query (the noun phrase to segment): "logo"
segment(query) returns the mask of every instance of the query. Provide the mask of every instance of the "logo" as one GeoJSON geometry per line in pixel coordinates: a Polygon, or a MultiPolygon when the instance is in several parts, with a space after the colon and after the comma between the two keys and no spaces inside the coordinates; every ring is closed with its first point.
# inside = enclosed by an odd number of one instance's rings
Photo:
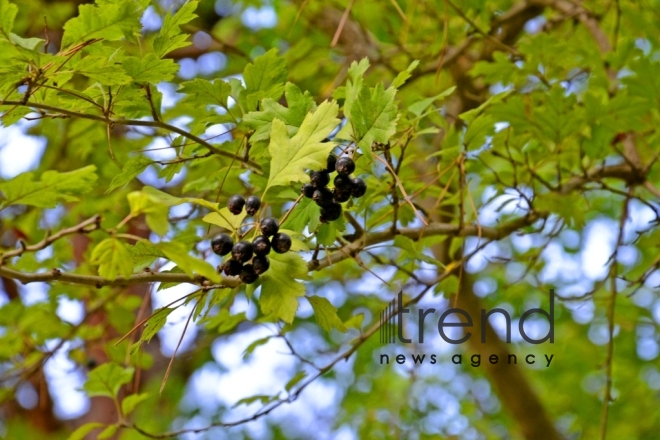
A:
{"type": "MultiPolygon", "coordinates": [[[[481,344],[487,344],[487,331],[488,321],[491,316],[498,315],[503,317],[506,324],[504,328],[506,344],[511,342],[512,318],[508,311],[501,308],[495,308],[489,311],[482,309],[479,317],[473,317],[465,310],[453,307],[447,309],[440,314],[435,308],[418,308],[417,313],[417,319],[416,334],[403,335],[411,315],[411,309],[404,306],[403,293],[401,290],[396,299],[392,300],[383,310],[380,315],[380,342],[385,345],[398,343],[409,344],[425,344],[425,323],[430,321],[437,316],[437,331],[441,339],[448,344],[455,345],[463,344],[473,337],[479,338],[481,344]],[[448,329],[463,328],[462,337],[457,337],[448,329]],[[479,321],[479,329],[473,333],[476,319],[479,321]]],[[[549,307],[547,311],[541,308],[533,308],[526,311],[521,315],[518,321],[518,329],[521,339],[529,344],[536,345],[547,343],[554,344],[554,302],[555,296],[554,289],[550,289],[549,298],[549,307]],[[530,336],[529,331],[525,329],[525,323],[534,314],[543,316],[549,323],[547,334],[530,336]]],[[[414,364],[422,364],[427,357],[426,353],[411,355],[414,364]]],[[[517,355],[509,354],[507,359],[501,359],[502,363],[517,364],[517,355]]],[[[524,357],[526,364],[533,365],[536,361],[536,354],[531,353],[524,357]]],[[[471,356],[471,365],[477,367],[481,362],[481,354],[476,354],[471,356]]],[[[380,364],[390,364],[390,356],[387,354],[380,354],[380,364]]],[[[454,354],[451,361],[456,364],[462,364],[462,354],[454,354]]],[[[400,354],[395,357],[397,364],[404,364],[406,360],[406,355],[400,354]]],[[[495,353],[489,356],[490,364],[496,364],[501,361],[495,353]]],[[[550,367],[554,354],[545,354],[546,367],[550,367]]],[[[435,364],[437,360],[437,354],[432,354],[428,356],[430,364],[435,364]]]]}

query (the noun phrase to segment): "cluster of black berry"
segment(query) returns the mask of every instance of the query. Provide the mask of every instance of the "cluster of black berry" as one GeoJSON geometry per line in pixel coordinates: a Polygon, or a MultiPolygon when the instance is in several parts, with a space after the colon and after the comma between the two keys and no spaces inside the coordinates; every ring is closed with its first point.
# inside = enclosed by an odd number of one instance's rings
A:
{"type": "Polygon", "coordinates": [[[355,168],[355,162],[350,158],[345,156],[338,159],[333,153],[328,156],[326,169],[319,171],[312,171],[310,174],[310,183],[303,185],[302,192],[305,197],[313,199],[320,208],[321,215],[320,220],[324,222],[334,221],[340,218],[342,213],[342,208],[341,203],[346,202],[352,197],[357,198],[361,197],[366,193],[367,187],[366,183],[360,178],[351,178],[350,174],[354,172],[355,168]],[[338,173],[334,179],[334,189],[328,189],[327,186],[330,181],[330,174],[336,171],[338,173]]]}
{"type": "MultiPolygon", "coordinates": [[[[277,253],[285,253],[290,250],[292,243],[291,237],[284,233],[279,232],[279,224],[277,220],[269,217],[261,220],[260,229],[262,234],[253,239],[251,243],[245,240],[234,243],[231,237],[225,233],[217,235],[211,242],[211,247],[214,253],[224,256],[231,252],[231,257],[217,269],[229,276],[239,276],[242,282],[250,285],[257,280],[259,276],[268,270],[270,266],[268,255],[271,249],[277,253]]],[[[240,214],[245,206],[247,214],[253,215],[258,211],[261,205],[260,198],[251,195],[246,201],[241,195],[233,195],[228,202],[228,209],[235,215],[240,214]]]]}

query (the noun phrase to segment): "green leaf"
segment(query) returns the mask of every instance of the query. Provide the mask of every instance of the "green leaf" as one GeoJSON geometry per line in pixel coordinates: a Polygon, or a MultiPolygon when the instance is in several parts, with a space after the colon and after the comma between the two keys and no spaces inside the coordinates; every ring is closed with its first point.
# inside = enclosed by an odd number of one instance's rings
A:
{"type": "Polygon", "coordinates": [[[327,157],[335,144],[331,142],[321,142],[329,135],[339,122],[337,118],[338,108],[337,103],[325,101],[314,112],[307,115],[297,133],[293,138],[289,138],[285,123],[278,119],[274,120],[272,124],[271,139],[269,150],[272,159],[269,179],[265,192],[269,188],[280,185],[288,185],[292,182],[302,182],[308,179],[305,169],[321,169],[325,167],[327,157]]]}
{"type": "Polygon", "coordinates": [[[6,39],[10,39],[10,34],[13,28],[15,18],[18,11],[18,7],[7,0],[0,0],[0,32],[6,39]]]}
{"type": "Polygon", "coordinates": [[[216,283],[220,283],[220,277],[215,268],[205,261],[198,259],[189,255],[185,246],[180,243],[170,242],[161,242],[155,246],[162,251],[168,259],[176,263],[178,267],[191,277],[196,275],[200,275],[216,283]]]}
{"type": "Polygon", "coordinates": [[[300,255],[291,252],[284,254],[270,254],[270,269],[260,277],[262,289],[259,302],[264,315],[271,315],[288,323],[293,322],[298,305],[298,298],[305,295],[305,285],[295,279],[309,279],[307,265],[300,255]]]}
{"type": "Polygon", "coordinates": [[[213,224],[225,229],[235,232],[239,230],[243,221],[247,215],[246,211],[244,209],[240,214],[236,215],[232,214],[227,207],[224,207],[217,212],[210,213],[203,217],[203,221],[213,224]]]}
{"type": "Polygon", "coordinates": [[[278,99],[284,91],[284,84],[286,80],[286,63],[284,58],[278,56],[278,49],[272,49],[255,59],[254,63],[247,65],[244,70],[243,77],[246,87],[246,101],[249,111],[256,110],[260,100],[264,98],[278,99]]]}
{"type": "Polygon", "coordinates": [[[318,226],[320,214],[320,207],[310,199],[304,197],[293,210],[281,226],[282,229],[288,229],[301,234],[307,226],[310,231],[315,231],[318,226]]]}
{"type": "Polygon", "coordinates": [[[114,280],[120,276],[126,278],[132,275],[133,267],[131,255],[123,243],[114,238],[108,238],[99,243],[94,249],[92,253],[90,263],[94,265],[99,265],[98,271],[100,276],[109,280],[114,280]]]}
{"type": "Polygon", "coordinates": [[[337,315],[337,311],[333,305],[325,298],[317,296],[308,296],[307,298],[313,308],[317,322],[326,332],[330,332],[332,328],[334,328],[341,332],[346,332],[347,328],[337,315]]]}
{"type": "Polygon", "coordinates": [[[397,89],[403,85],[412,75],[411,73],[419,64],[419,60],[414,60],[407,69],[399,73],[394,80],[391,85],[392,88],[397,89]]]}
{"type": "Polygon", "coordinates": [[[127,57],[123,60],[122,65],[127,74],[136,82],[142,83],[146,82],[156,84],[162,81],[170,81],[178,71],[179,67],[172,59],[159,59],[154,53],[150,53],[143,57],[127,57]]]}
{"type": "Polygon", "coordinates": [[[89,373],[88,378],[83,388],[90,397],[97,396],[103,396],[115,399],[121,386],[131,381],[134,373],[134,367],[129,367],[123,368],[117,364],[109,362],[102,365],[96,368],[89,373]]]}
{"type": "Polygon", "coordinates": [[[113,437],[115,434],[119,426],[115,424],[111,425],[108,425],[97,437],[98,440],[105,440],[113,437]]]}
{"type": "Polygon", "coordinates": [[[107,41],[121,40],[125,35],[130,35],[139,31],[140,27],[139,19],[148,4],[148,0],[116,0],[112,2],[104,2],[99,5],[79,5],[78,16],[67,21],[64,26],[64,33],[61,46],[63,48],[95,38],[102,38],[107,41]]]}
{"type": "Polygon", "coordinates": [[[214,330],[219,334],[223,334],[231,331],[238,325],[246,320],[245,311],[234,315],[230,314],[229,310],[225,309],[221,309],[219,313],[214,316],[205,319],[204,321],[206,329],[211,331],[214,330]]]}
{"type": "Polygon", "coordinates": [[[4,199],[0,204],[0,209],[13,204],[29,205],[41,208],[51,208],[56,206],[59,201],[78,201],[77,195],[82,195],[93,189],[93,185],[97,178],[95,165],[88,166],[71,172],[61,173],[54,171],[47,171],[42,174],[41,181],[33,181],[34,173],[29,172],[21,174],[6,182],[0,183],[0,190],[4,195],[4,199]]]}
{"type": "Polygon", "coordinates": [[[167,317],[177,308],[160,308],[154,312],[154,314],[151,319],[148,320],[145,326],[144,330],[140,339],[141,342],[149,342],[164,326],[167,320],[167,317]]]}
{"type": "Polygon", "coordinates": [[[283,106],[273,99],[268,98],[263,100],[261,104],[262,111],[258,111],[251,112],[245,115],[243,121],[247,126],[255,130],[250,138],[251,142],[264,141],[269,139],[273,120],[278,119],[285,123],[289,137],[294,136],[303,122],[307,114],[313,109],[315,105],[314,101],[309,92],[302,93],[300,89],[294,84],[287,83],[285,87],[285,96],[287,103],[287,107],[283,106]]]}
{"type": "Polygon", "coordinates": [[[374,142],[387,143],[392,135],[396,132],[396,120],[398,119],[397,108],[394,102],[394,98],[396,93],[396,89],[392,88],[385,90],[382,84],[378,84],[375,88],[363,88],[355,104],[352,109],[350,121],[352,126],[354,139],[363,152],[371,151],[371,146],[374,142]]]}
{"type": "Polygon", "coordinates": [[[96,422],[90,422],[92,423],[87,423],[81,426],[74,431],[66,440],[84,440],[87,436],[91,432],[96,429],[106,426],[105,424],[96,422]]]}
{"type": "Polygon", "coordinates": [[[454,85],[441,93],[435,96],[429,98],[423,99],[412,104],[407,109],[416,116],[420,117],[422,114],[430,105],[439,100],[441,100],[451,95],[456,88],[454,85]]]}
{"type": "Polygon", "coordinates": [[[126,185],[146,169],[150,165],[152,164],[152,160],[147,157],[142,155],[138,155],[128,160],[124,165],[121,172],[114,177],[106,193],[107,194],[111,192],[115,189],[126,185]]]}
{"type": "Polygon", "coordinates": [[[289,380],[285,386],[285,390],[288,392],[289,391],[294,387],[302,380],[306,377],[306,372],[304,371],[299,371],[294,377],[289,380]]]}
{"type": "Polygon", "coordinates": [[[194,12],[198,4],[198,0],[193,0],[186,2],[173,16],[170,11],[166,15],[158,35],[154,40],[153,46],[155,55],[160,58],[164,56],[168,53],[178,48],[185,47],[189,45],[187,41],[189,35],[181,35],[180,26],[185,24],[193,20],[197,16],[194,12]]]}
{"type": "Polygon", "coordinates": [[[247,347],[243,353],[243,357],[242,355],[243,360],[247,359],[254,351],[257,348],[262,345],[266,344],[272,337],[273,336],[266,336],[268,337],[261,338],[254,341],[247,347]]]}
{"type": "Polygon", "coordinates": [[[205,79],[198,78],[182,83],[179,93],[187,94],[181,102],[184,103],[189,103],[199,107],[200,106],[213,105],[220,106],[226,109],[228,108],[228,99],[231,93],[231,87],[228,82],[218,79],[211,81],[205,79]]]}
{"type": "Polygon", "coordinates": [[[72,69],[77,73],[85,76],[104,85],[125,85],[130,83],[131,79],[120,66],[116,64],[111,60],[106,57],[100,56],[88,56],[81,59],[73,65],[72,69]]]}
{"type": "Polygon", "coordinates": [[[345,321],[344,324],[347,328],[354,328],[358,330],[360,330],[365,316],[364,313],[358,313],[345,321]]]}
{"type": "Polygon", "coordinates": [[[127,249],[131,255],[132,261],[134,267],[141,266],[145,267],[150,265],[156,258],[165,258],[165,256],[157,247],[147,240],[140,240],[132,246],[128,246],[127,249]]]}
{"type": "Polygon", "coordinates": [[[141,393],[137,394],[133,394],[128,396],[121,401],[122,412],[124,416],[128,416],[135,408],[138,404],[144,401],[150,397],[148,393],[141,393]]]}
{"type": "Polygon", "coordinates": [[[417,260],[426,262],[426,263],[435,265],[440,267],[444,267],[439,261],[425,254],[420,250],[421,246],[417,244],[412,240],[408,238],[401,235],[397,235],[394,240],[394,246],[405,251],[405,254],[417,260]]]}

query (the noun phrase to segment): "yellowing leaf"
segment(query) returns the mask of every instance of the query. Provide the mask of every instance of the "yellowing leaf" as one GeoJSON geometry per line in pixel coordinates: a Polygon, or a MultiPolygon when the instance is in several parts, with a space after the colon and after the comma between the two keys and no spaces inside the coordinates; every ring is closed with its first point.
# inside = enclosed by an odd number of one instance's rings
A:
{"type": "Polygon", "coordinates": [[[236,231],[240,228],[243,221],[247,215],[246,211],[244,209],[240,214],[236,215],[232,214],[227,207],[224,207],[217,212],[210,213],[203,217],[203,221],[210,223],[231,231],[236,231]]]}

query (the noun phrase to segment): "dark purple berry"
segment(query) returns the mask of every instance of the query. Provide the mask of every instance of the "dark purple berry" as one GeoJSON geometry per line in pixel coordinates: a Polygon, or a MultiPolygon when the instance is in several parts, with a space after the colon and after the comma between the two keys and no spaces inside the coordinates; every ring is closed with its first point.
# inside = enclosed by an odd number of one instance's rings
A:
{"type": "Polygon", "coordinates": [[[351,189],[353,184],[351,179],[350,177],[346,175],[339,174],[335,177],[334,182],[334,184],[335,188],[346,189],[350,190],[351,189]]]}
{"type": "Polygon", "coordinates": [[[351,188],[349,188],[335,187],[334,191],[333,192],[333,200],[336,202],[341,203],[345,202],[349,200],[351,196],[351,188]]]}
{"type": "Polygon", "coordinates": [[[352,188],[351,195],[356,198],[357,198],[363,197],[367,190],[367,186],[363,179],[358,178],[354,178],[353,180],[352,178],[352,188]]]}
{"type": "Polygon", "coordinates": [[[253,254],[253,248],[252,244],[246,241],[240,241],[233,246],[232,251],[232,258],[241,262],[245,262],[249,261],[253,254]]]}
{"type": "Polygon", "coordinates": [[[279,224],[277,220],[271,217],[269,217],[261,220],[260,224],[260,228],[263,234],[267,237],[274,236],[278,232],[279,228],[279,224]]]}
{"type": "Polygon", "coordinates": [[[266,236],[261,235],[257,237],[252,241],[252,245],[253,249],[255,255],[260,256],[264,256],[270,253],[271,249],[271,244],[266,236]]]}
{"type": "Polygon", "coordinates": [[[227,206],[229,210],[232,214],[236,215],[240,214],[245,204],[245,199],[240,195],[233,195],[228,200],[227,206]]]}
{"type": "Polygon", "coordinates": [[[305,184],[302,189],[302,193],[305,197],[310,198],[312,198],[315,190],[315,188],[312,184],[308,183],[309,184],[305,184]]]}
{"type": "Polygon", "coordinates": [[[244,264],[240,272],[240,278],[243,283],[250,284],[254,283],[259,277],[254,268],[252,264],[244,264]]]}
{"type": "Polygon", "coordinates": [[[269,258],[265,256],[255,256],[253,259],[252,263],[255,273],[259,275],[265,272],[269,269],[270,265],[269,258]]]}
{"type": "Polygon", "coordinates": [[[335,171],[336,161],[337,163],[337,158],[334,154],[330,153],[327,159],[327,165],[325,170],[327,173],[331,173],[335,171]]]}
{"type": "Polygon", "coordinates": [[[321,214],[321,218],[322,222],[326,222],[333,221],[339,219],[342,213],[342,206],[338,203],[333,203],[325,207],[321,208],[320,212],[321,214]]]}
{"type": "Polygon", "coordinates": [[[329,174],[324,171],[312,171],[310,174],[310,182],[315,188],[319,188],[327,186],[330,180],[329,174]]]}
{"type": "Polygon", "coordinates": [[[281,253],[280,254],[288,252],[290,250],[292,243],[291,237],[284,233],[279,233],[275,236],[274,236],[271,242],[273,250],[277,253],[281,253]]]}
{"type": "Polygon", "coordinates": [[[336,165],[336,170],[339,174],[344,175],[349,175],[354,172],[355,168],[355,162],[350,158],[345,156],[338,159],[336,165]]]}
{"type": "Polygon", "coordinates": [[[320,188],[315,191],[312,198],[318,206],[324,206],[332,202],[333,198],[333,192],[327,188],[320,188]]]}
{"type": "Polygon", "coordinates": [[[259,197],[253,195],[249,197],[248,198],[246,202],[246,211],[248,215],[252,216],[258,211],[261,206],[261,201],[259,197]]]}
{"type": "Polygon", "coordinates": [[[214,253],[222,256],[226,255],[231,251],[234,244],[232,238],[228,235],[223,233],[215,237],[211,242],[211,247],[214,253]]]}
{"type": "Polygon", "coordinates": [[[234,259],[229,259],[223,264],[224,272],[226,275],[230,276],[234,276],[239,275],[243,266],[241,262],[234,259]]]}

